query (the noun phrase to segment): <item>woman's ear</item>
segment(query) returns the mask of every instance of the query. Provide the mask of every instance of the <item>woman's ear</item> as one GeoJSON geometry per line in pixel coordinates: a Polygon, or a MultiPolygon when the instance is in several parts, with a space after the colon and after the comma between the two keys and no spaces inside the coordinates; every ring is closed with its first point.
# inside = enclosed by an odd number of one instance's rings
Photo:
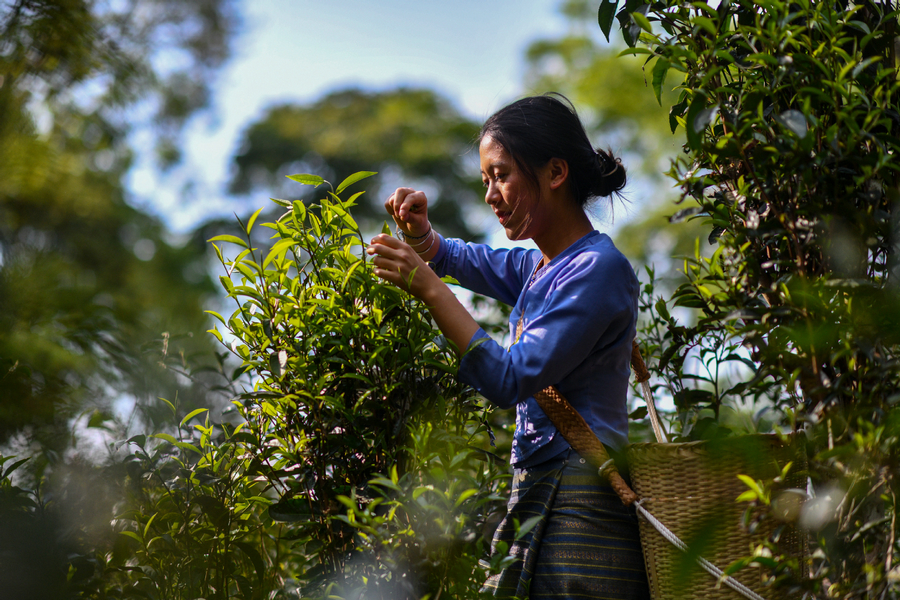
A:
{"type": "Polygon", "coordinates": [[[560,158],[551,158],[547,165],[548,169],[549,182],[551,189],[558,189],[567,181],[569,169],[567,161],[560,158]]]}

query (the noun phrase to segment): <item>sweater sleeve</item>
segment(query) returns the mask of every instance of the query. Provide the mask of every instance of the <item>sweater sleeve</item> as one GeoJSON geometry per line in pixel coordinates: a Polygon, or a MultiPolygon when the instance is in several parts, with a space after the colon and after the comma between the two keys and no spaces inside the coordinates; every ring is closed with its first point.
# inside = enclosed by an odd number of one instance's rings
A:
{"type": "Polygon", "coordinates": [[[590,252],[581,255],[567,265],[548,282],[539,281],[528,293],[535,297],[524,304],[524,330],[519,340],[506,350],[489,338],[482,329],[476,333],[460,363],[459,375],[461,380],[472,386],[500,408],[507,408],[525,400],[549,385],[558,384],[577,367],[592,356],[601,361],[605,350],[630,341],[636,317],[637,280],[628,262],[619,254],[590,252]]]}
{"type": "Polygon", "coordinates": [[[504,249],[495,249],[483,244],[465,243],[457,239],[447,239],[440,237],[441,245],[438,253],[432,261],[434,270],[440,275],[449,275],[455,278],[461,286],[472,291],[495,299],[509,305],[514,305],[540,256],[539,251],[520,248],[504,249]]]}

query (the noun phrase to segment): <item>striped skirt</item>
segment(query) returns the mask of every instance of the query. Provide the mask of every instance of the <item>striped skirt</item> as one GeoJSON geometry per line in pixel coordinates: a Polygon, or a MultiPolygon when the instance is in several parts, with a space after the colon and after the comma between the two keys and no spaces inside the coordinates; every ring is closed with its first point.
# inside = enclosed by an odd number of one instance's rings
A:
{"type": "Polygon", "coordinates": [[[495,597],[537,600],[548,599],[578,599],[645,600],[650,598],[635,512],[626,507],[608,484],[597,475],[595,468],[585,463],[573,450],[567,458],[557,458],[527,469],[516,469],[507,514],[494,534],[492,554],[505,547],[516,561],[487,580],[484,591],[491,592],[495,597]],[[534,525],[516,540],[516,529],[534,525]]]}

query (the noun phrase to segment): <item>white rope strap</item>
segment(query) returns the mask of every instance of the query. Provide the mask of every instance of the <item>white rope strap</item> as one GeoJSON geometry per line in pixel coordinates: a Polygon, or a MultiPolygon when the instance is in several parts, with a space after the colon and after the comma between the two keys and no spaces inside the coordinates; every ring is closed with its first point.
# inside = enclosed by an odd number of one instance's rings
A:
{"type": "MultiPolygon", "coordinates": [[[[731,576],[725,576],[723,571],[707,560],[701,557],[697,557],[698,564],[711,575],[715,577],[729,587],[747,598],[751,600],[765,600],[764,598],[731,576]]],[[[685,552],[688,550],[688,546],[641,505],[645,499],[641,499],[634,503],[639,514],[643,517],[667,540],[681,550],[685,552]]]]}

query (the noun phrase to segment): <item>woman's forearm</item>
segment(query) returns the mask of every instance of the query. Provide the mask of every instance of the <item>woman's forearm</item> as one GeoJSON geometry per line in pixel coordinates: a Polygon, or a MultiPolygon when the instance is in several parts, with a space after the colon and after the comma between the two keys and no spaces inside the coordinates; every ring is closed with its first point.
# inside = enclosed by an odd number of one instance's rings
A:
{"type": "Polygon", "coordinates": [[[421,298],[428,308],[435,322],[445,337],[454,344],[457,353],[461,355],[465,351],[473,337],[480,327],[468,311],[461,303],[449,287],[445,284],[440,286],[434,286],[421,298]]]}
{"type": "Polygon", "coordinates": [[[435,233],[435,247],[430,247],[427,252],[420,256],[408,245],[388,235],[381,234],[374,237],[366,250],[369,255],[373,256],[373,271],[375,275],[409,292],[424,302],[438,326],[446,338],[454,344],[458,353],[462,354],[479,328],[478,324],[456,297],[450,289],[424,261],[432,259],[439,248],[440,240],[435,233]]]}

